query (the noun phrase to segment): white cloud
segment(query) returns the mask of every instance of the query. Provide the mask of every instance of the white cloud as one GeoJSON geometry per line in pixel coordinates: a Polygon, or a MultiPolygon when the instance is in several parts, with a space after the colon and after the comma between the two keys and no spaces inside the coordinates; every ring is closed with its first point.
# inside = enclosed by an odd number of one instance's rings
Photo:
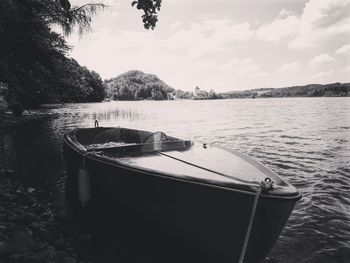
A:
{"type": "Polygon", "coordinates": [[[334,41],[338,38],[349,38],[350,20],[349,12],[350,8],[350,0],[310,0],[306,4],[300,19],[301,26],[299,31],[294,40],[290,42],[288,46],[293,49],[302,49],[309,48],[328,42],[334,41]]]}
{"type": "Polygon", "coordinates": [[[273,42],[288,41],[288,47],[292,49],[303,49],[310,48],[325,42],[326,41],[333,41],[338,38],[346,39],[350,37],[349,33],[350,29],[350,0],[309,0],[305,5],[304,9],[300,15],[295,15],[283,8],[275,20],[270,23],[263,24],[257,31],[258,38],[264,40],[273,42]]]}
{"type": "Polygon", "coordinates": [[[235,58],[234,58],[225,63],[220,66],[219,70],[224,71],[235,76],[236,77],[245,77],[249,78],[254,77],[258,77],[265,76],[267,73],[262,70],[253,60],[252,58],[239,59],[235,58]]]}
{"type": "Polygon", "coordinates": [[[350,66],[348,66],[346,67],[341,69],[338,71],[342,73],[343,72],[347,73],[350,72],[350,66]]]}
{"type": "Polygon", "coordinates": [[[269,24],[265,24],[260,27],[257,31],[257,34],[258,38],[267,41],[273,42],[277,42],[291,37],[296,34],[299,28],[299,23],[300,23],[299,19],[295,16],[291,15],[293,16],[289,16],[282,18],[278,17],[276,20],[269,24]]]}
{"type": "Polygon", "coordinates": [[[295,14],[293,11],[288,10],[284,8],[280,11],[280,12],[277,17],[279,19],[283,19],[295,14]]]}
{"type": "Polygon", "coordinates": [[[344,45],[335,52],[337,55],[350,55],[350,45],[344,45]]]}
{"type": "Polygon", "coordinates": [[[319,84],[330,82],[329,77],[333,75],[334,71],[332,70],[328,70],[330,71],[322,71],[314,74],[310,76],[308,76],[307,80],[310,82],[317,83],[321,83],[319,84]]]}
{"type": "Polygon", "coordinates": [[[182,22],[181,21],[177,21],[175,22],[171,24],[170,24],[169,28],[172,30],[174,30],[178,28],[178,27],[182,25],[182,22]]]}
{"type": "Polygon", "coordinates": [[[312,59],[309,63],[312,66],[316,66],[328,64],[335,62],[336,60],[335,58],[327,54],[321,54],[312,59]]]}
{"type": "Polygon", "coordinates": [[[305,49],[313,47],[313,41],[312,37],[309,38],[298,36],[293,40],[291,40],[288,44],[288,46],[289,48],[297,50],[298,49],[305,49]]]}
{"type": "Polygon", "coordinates": [[[70,0],[70,2],[72,5],[73,6],[79,6],[90,3],[102,3],[108,5],[120,5],[120,0],[106,0],[94,1],[90,0],[92,1],[82,0],[70,0]]]}
{"type": "Polygon", "coordinates": [[[305,24],[311,25],[315,28],[327,28],[338,24],[343,21],[348,19],[349,15],[350,1],[348,0],[311,0],[306,3],[303,13],[301,18],[305,24]]]}
{"type": "Polygon", "coordinates": [[[299,69],[299,63],[295,61],[287,64],[282,65],[278,70],[279,73],[287,74],[292,73],[294,73],[298,71],[299,69]]]}
{"type": "Polygon", "coordinates": [[[107,5],[112,5],[110,6],[115,5],[120,5],[120,1],[118,0],[102,0],[101,2],[107,5]]]}
{"type": "Polygon", "coordinates": [[[230,43],[237,42],[243,42],[253,37],[254,33],[249,23],[234,24],[232,20],[226,19],[220,19],[218,20],[210,20],[199,23],[191,23],[189,28],[181,29],[172,33],[169,39],[163,41],[166,47],[174,52],[184,52],[191,58],[197,58],[209,52],[215,52],[224,51],[230,49],[230,43]]]}

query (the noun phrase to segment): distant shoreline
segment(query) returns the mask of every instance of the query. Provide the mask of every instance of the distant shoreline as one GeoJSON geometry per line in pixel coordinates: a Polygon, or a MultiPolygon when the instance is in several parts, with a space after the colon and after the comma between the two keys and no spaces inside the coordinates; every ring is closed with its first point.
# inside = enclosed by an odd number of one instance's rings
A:
{"type": "MultiPolygon", "coordinates": [[[[112,100],[108,101],[94,102],[97,103],[101,103],[116,102],[121,101],[119,102],[128,101],[126,102],[150,101],[155,102],[155,101],[159,102],[164,101],[199,101],[218,100],[236,100],[243,99],[241,100],[256,99],[269,99],[298,98],[350,98],[350,94],[345,96],[296,96],[276,97],[258,97],[254,98],[250,97],[236,97],[228,98],[208,99],[186,99],[166,100],[168,99],[160,100],[156,100],[148,99],[150,100],[145,99],[141,100],[112,100]]],[[[88,102],[82,102],[82,104],[86,103],[90,103],[88,102]]],[[[79,103],[71,103],[74,104],[81,104],[79,103]]]]}
{"type": "Polygon", "coordinates": [[[137,101],[138,100],[177,100],[181,99],[196,100],[234,99],[239,98],[267,98],[274,97],[278,98],[285,97],[346,97],[350,96],[350,83],[340,83],[340,82],[325,84],[311,84],[299,86],[295,86],[280,88],[263,88],[239,91],[216,92],[213,88],[210,91],[204,90],[197,86],[191,91],[185,91],[173,88],[153,74],[147,74],[138,70],[131,70],[114,78],[104,81],[104,86],[106,93],[105,100],[137,101]]]}

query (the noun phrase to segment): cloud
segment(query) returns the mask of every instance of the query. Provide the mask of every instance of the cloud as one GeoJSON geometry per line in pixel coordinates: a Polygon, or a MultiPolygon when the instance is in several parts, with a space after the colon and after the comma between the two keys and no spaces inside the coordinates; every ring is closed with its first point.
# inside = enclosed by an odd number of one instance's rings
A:
{"type": "Polygon", "coordinates": [[[350,19],[349,13],[350,7],[350,0],[310,0],[306,4],[302,14],[300,17],[300,23],[301,25],[300,30],[293,40],[289,42],[288,46],[293,49],[302,49],[311,48],[321,43],[326,44],[324,43],[334,41],[337,39],[345,39],[349,37],[350,19]]]}
{"type": "Polygon", "coordinates": [[[286,74],[293,73],[297,72],[300,68],[299,67],[299,63],[295,61],[287,64],[282,65],[278,70],[279,74],[280,73],[286,74]]]}
{"type": "Polygon", "coordinates": [[[183,23],[181,21],[177,21],[175,22],[171,24],[170,23],[169,29],[174,30],[179,28],[179,25],[180,27],[183,23]]]}
{"type": "Polygon", "coordinates": [[[334,71],[332,70],[328,70],[330,71],[322,71],[314,74],[308,77],[308,81],[311,82],[320,83],[324,83],[329,82],[329,77],[333,75],[334,71]]]}
{"type": "Polygon", "coordinates": [[[343,68],[338,71],[342,73],[343,72],[347,73],[350,72],[350,66],[347,66],[343,68]]]}
{"type": "Polygon", "coordinates": [[[307,38],[307,37],[296,36],[294,40],[292,40],[288,43],[288,47],[292,49],[303,49],[312,48],[314,46],[312,37],[307,38]]]}
{"type": "Polygon", "coordinates": [[[293,11],[288,10],[284,8],[280,11],[280,12],[277,17],[279,19],[283,19],[295,14],[293,11]]]}
{"type": "Polygon", "coordinates": [[[101,2],[107,5],[120,5],[120,1],[118,0],[102,0],[101,2]]]}
{"type": "Polygon", "coordinates": [[[343,46],[336,51],[335,54],[340,55],[350,55],[350,45],[345,45],[343,46]]]}
{"type": "Polygon", "coordinates": [[[236,77],[248,77],[246,78],[257,77],[265,76],[268,74],[262,70],[256,63],[255,64],[252,58],[239,59],[235,58],[221,65],[219,69],[225,72],[233,75],[236,77]]]}
{"type": "Polygon", "coordinates": [[[350,2],[349,0],[311,0],[306,3],[301,19],[305,24],[312,25],[314,29],[321,28],[321,29],[336,26],[349,18],[350,2]]]}
{"type": "Polygon", "coordinates": [[[333,41],[336,39],[349,39],[350,17],[350,0],[309,0],[305,5],[304,9],[300,15],[296,15],[286,9],[282,9],[276,19],[269,23],[265,23],[257,29],[257,35],[259,39],[272,42],[287,42],[289,48],[294,49],[304,49],[311,48],[327,41],[333,41]]]}
{"type": "Polygon", "coordinates": [[[316,66],[328,64],[335,62],[336,60],[335,58],[327,54],[321,54],[312,59],[309,63],[312,66],[316,66]]]}
{"type": "Polygon", "coordinates": [[[299,24],[300,22],[297,16],[292,15],[290,16],[284,17],[284,15],[281,19],[280,15],[276,20],[269,24],[265,24],[260,27],[257,31],[257,34],[258,38],[267,41],[273,42],[277,42],[291,37],[296,34],[299,29],[299,24]]]}
{"type": "Polygon", "coordinates": [[[186,28],[180,29],[171,34],[171,35],[164,43],[166,47],[174,52],[184,52],[191,58],[198,58],[207,53],[224,51],[231,49],[230,44],[243,42],[253,37],[254,33],[249,23],[235,23],[231,20],[227,19],[219,19],[217,20],[209,20],[199,23],[192,23],[186,28]]]}
{"type": "Polygon", "coordinates": [[[78,0],[70,0],[70,3],[74,6],[79,6],[90,3],[102,3],[108,5],[120,5],[120,1],[118,0],[106,0],[94,1],[78,0]]]}

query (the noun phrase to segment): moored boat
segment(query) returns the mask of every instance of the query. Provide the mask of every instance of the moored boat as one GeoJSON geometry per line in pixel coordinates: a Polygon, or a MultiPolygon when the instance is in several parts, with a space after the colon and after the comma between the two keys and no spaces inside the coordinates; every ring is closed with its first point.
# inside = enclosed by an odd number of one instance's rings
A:
{"type": "Polygon", "coordinates": [[[295,188],[267,168],[247,156],[227,148],[215,145],[199,144],[169,136],[161,132],[151,132],[122,128],[95,127],[75,129],[64,136],[64,156],[67,163],[67,195],[74,212],[83,220],[88,220],[92,226],[113,237],[121,262],[259,262],[264,259],[278,237],[301,195],[295,188]]]}

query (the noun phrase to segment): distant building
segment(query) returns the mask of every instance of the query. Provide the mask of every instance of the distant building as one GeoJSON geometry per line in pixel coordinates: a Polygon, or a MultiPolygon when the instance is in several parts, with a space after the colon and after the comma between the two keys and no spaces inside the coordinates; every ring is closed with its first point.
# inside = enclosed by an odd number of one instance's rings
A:
{"type": "Polygon", "coordinates": [[[199,90],[201,89],[197,86],[194,90],[193,95],[194,93],[194,95],[193,99],[197,99],[198,100],[203,99],[207,99],[209,98],[209,94],[208,92],[204,90],[199,90]]]}
{"type": "Polygon", "coordinates": [[[176,100],[177,99],[176,94],[172,93],[167,93],[167,100],[176,100]]]}
{"type": "Polygon", "coordinates": [[[200,93],[200,89],[197,85],[196,88],[194,90],[194,95],[195,97],[200,93]]]}

